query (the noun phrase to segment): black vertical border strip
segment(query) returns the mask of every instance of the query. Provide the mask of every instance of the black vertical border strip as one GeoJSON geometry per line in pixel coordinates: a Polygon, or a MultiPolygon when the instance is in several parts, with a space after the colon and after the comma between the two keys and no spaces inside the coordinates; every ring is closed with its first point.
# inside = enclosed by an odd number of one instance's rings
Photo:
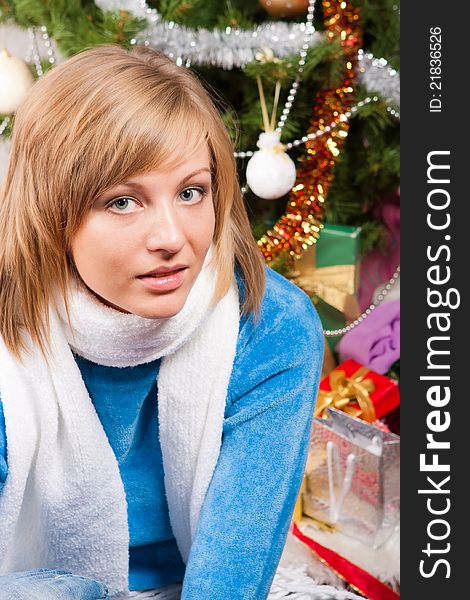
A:
{"type": "MultiPolygon", "coordinates": [[[[470,598],[470,566],[468,560],[469,518],[470,444],[469,391],[465,379],[470,373],[470,354],[465,342],[470,334],[466,316],[470,257],[470,197],[464,175],[470,175],[470,139],[467,113],[470,100],[465,94],[469,75],[470,8],[467,2],[454,3],[432,0],[421,2],[411,0],[401,5],[401,249],[402,259],[401,282],[401,391],[402,395],[401,422],[401,595],[404,600],[470,598]],[[451,419],[449,427],[433,435],[436,440],[450,443],[450,449],[426,449],[430,412],[439,410],[439,421],[445,424],[446,410],[451,419]],[[450,171],[434,171],[436,177],[450,178],[448,185],[428,182],[427,173],[429,152],[450,151],[431,161],[450,166],[450,171]],[[451,303],[460,298],[460,306],[454,309],[444,307],[430,308],[428,301],[428,288],[442,291],[443,297],[451,288],[451,303]],[[449,336],[449,340],[435,340],[433,348],[451,352],[434,359],[435,363],[451,365],[449,370],[428,370],[429,339],[433,336],[449,336]],[[427,393],[432,385],[449,386],[450,399],[447,405],[437,408],[429,405],[427,393]],[[434,189],[445,190],[451,196],[448,209],[437,211],[428,207],[428,193],[434,189]],[[426,463],[432,462],[432,454],[436,453],[439,464],[451,466],[449,472],[424,472],[420,467],[421,453],[427,454],[426,463]],[[432,312],[449,313],[450,328],[448,332],[439,331],[435,318],[428,324],[427,319],[432,312]],[[450,268],[450,281],[445,284],[434,285],[429,282],[428,268],[438,264],[441,280],[450,268]],[[436,43],[431,28],[441,28],[440,64],[429,62],[439,56],[430,47],[436,43]],[[429,212],[436,223],[445,221],[447,212],[451,220],[446,230],[433,230],[427,222],[429,212]],[[435,382],[419,379],[424,375],[449,375],[450,381],[435,382]],[[418,490],[437,489],[427,479],[428,475],[445,493],[418,494],[418,490]],[[440,247],[448,246],[450,254],[444,248],[433,263],[427,256],[428,245],[434,257],[440,247]],[[430,69],[439,65],[441,79],[433,79],[430,69]],[[450,509],[441,515],[430,514],[428,502],[433,510],[450,509]],[[430,86],[432,80],[441,86],[430,86]]],[[[446,192],[436,192],[430,197],[437,202],[446,200],[446,192]]]]}

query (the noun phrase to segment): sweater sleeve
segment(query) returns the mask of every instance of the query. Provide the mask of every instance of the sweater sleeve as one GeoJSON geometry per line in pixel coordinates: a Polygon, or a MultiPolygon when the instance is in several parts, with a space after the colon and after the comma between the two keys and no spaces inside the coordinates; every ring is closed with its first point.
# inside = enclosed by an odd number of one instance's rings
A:
{"type": "Polygon", "coordinates": [[[3,406],[0,397],[0,492],[4,483],[5,483],[8,471],[7,460],[7,449],[6,430],[4,414],[3,410],[3,406]]]}
{"type": "Polygon", "coordinates": [[[316,394],[319,382],[323,353],[323,334],[320,320],[310,300],[303,293],[295,296],[295,306],[271,316],[263,330],[251,334],[239,361],[234,365],[232,401],[226,414],[220,456],[202,507],[183,582],[182,600],[225,600],[229,598],[240,600],[263,600],[267,598],[285,543],[293,511],[305,468],[316,394]]]}

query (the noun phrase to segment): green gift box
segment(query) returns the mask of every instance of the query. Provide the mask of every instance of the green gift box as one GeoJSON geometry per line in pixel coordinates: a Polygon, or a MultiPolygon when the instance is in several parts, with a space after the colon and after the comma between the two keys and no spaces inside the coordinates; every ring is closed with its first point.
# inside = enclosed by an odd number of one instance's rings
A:
{"type": "MultiPolygon", "coordinates": [[[[357,317],[360,313],[356,297],[359,281],[360,237],[361,227],[325,224],[315,245],[308,249],[294,265],[293,280],[310,295],[316,307],[325,330],[341,329],[349,322],[357,317]]],[[[332,350],[342,336],[327,337],[329,346],[332,350]]]]}
{"type": "Polygon", "coordinates": [[[355,272],[356,272],[355,289],[357,291],[359,279],[359,271],[360,237],[361,227],[357,227],[342,225],[333,225],[325,224],[316,243],[317,250],[316,255],[316,268],[339,265],[352,265],[356,267],[355,272]]]}

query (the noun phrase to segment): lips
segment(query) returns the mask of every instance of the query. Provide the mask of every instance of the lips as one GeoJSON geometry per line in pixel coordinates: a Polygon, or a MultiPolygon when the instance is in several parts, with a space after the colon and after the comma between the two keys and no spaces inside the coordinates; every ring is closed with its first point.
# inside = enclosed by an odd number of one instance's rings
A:
{"type": "Polygon", "coordinates": [[[158,277],[165,277],[179,272],[188,268],[187,266],[181,265],[177,265],[173,267],[160,267],[149,272],[138,276],[138,278],[153,277],[157,278],[158,277]]]}
{"type": "Polygon", "coordinates": [[[171,292],[179,288],[183,283],[185,279],[185,272],[188,267],[184,267],[177,270],[169,271],[170,270],[161,271],[158,273],[152,272],[148,274],[139,276],[137,278],[145,288],[153,293],[165,292],[171,292]]]}

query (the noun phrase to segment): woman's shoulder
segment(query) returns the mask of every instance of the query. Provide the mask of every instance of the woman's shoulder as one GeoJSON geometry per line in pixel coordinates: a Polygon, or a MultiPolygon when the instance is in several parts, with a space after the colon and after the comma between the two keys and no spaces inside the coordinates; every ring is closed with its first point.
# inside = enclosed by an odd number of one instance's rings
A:
{"type": "Polygon", "coordinates": [[[312,342],[316,339],[323,341],[323,334],[321,322],[312,301],[306,293],[291,281],[267,265],[265,269],[266,277],[266,285],[260,309],[259,321],[255,323],[252,313],[244,315],[240,319],[239,342],[240,352],[248,343],[257,341],[265,343],[272,342],[274,337],[278,340],[288,340],[290,344],[295,344],[295,340],[309,338],[312,342]]]}
{"type": "Polygon", "coordinates": [[[306,293],[293,283],[269,267],[266,267],[266,286],[260,309],[259,321],[255,322],[253,313],[241,316],[237,347],[227,399],[227,414],[233,414],[232,408],[235,401],[239,411],[241,398],[250,404],[258,405],[256,399],[259,394],[259,406],[264,407],[277,397],[276,390],[280,387],[287,391],[292,390],[295,383],[311,381],[322,358],[324,342],[322,325],[314,305],[306,293]],[[262,392],[259,384],[267,383],[262,392]],[[254,395],[248,394],[253,390],[258,390],[254,395]]]}
{"type": "Polygon", "coordinates": [[[266,290],[263,300],[263,304],[267,310],[271,309],[286,310],[292,314],[299,311],[303,314],[305,310],[316,313],[311,300],[307,294],[299,287],[291,281],[270,267],[265,267],[266,277],[266,290]]]}

